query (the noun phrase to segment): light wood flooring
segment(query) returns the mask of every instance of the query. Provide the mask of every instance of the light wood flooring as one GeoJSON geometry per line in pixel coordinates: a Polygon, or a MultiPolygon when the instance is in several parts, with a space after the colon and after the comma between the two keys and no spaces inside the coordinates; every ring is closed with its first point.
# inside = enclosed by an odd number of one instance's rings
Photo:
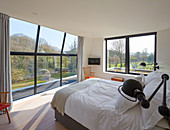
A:
{"type": "Polygon", "coordinates": [[[37,96],[32,97],[31,99],[29,98],[25,100],[14,103],[12,111],[10,111],[11,122],[9,125],[8,120],[8,119],[6,114],[0,115],[0,130],[47,130],[45,129],[52,130],[67,130],[66,128],[57,121],[55,121],[54,112],[54,111],[51,107],[50,103],[55,92],[55,90],[48,92],[41,94],[37,96]]]}

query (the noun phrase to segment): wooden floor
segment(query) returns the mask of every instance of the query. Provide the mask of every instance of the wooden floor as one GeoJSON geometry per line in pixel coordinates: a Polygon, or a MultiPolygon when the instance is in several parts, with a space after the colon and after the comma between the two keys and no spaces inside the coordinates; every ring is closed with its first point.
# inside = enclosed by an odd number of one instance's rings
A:
{"type": "Polygon", "coordinates": [[[6,114],[0,115],[0,130],[36,130],[47,130],[45,129],[52,130],[67,130],[64,126],[59,123],[60,122],[55,121],[54,115],[54,111],[51,107],[50,103],[54,94],[55,91],[52,91],[45,93],[26,100],[18,103],[14,103],[12,111],[10,111],[11,122],[9,125],[8,120],[6,114]]]}

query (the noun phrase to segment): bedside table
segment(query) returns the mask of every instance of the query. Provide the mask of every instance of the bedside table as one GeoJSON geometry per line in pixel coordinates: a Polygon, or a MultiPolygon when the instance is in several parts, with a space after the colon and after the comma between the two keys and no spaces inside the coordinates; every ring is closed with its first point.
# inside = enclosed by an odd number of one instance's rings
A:
{"type": "Polygon", "coordinates": [[[116,81],[123,82],[124,80],[124,78],[118,77],[112,77],[111,80],[116,81]]]}

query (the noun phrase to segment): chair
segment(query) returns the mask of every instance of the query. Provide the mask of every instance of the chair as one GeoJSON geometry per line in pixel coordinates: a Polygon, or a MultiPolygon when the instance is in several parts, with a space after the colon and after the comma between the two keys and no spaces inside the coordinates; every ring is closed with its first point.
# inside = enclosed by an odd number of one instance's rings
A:
{"type": "Polygon", "coordinates": [[[95,76],[95,72],[91,72],[91,67],[83,67],[83,68],[85,79],[93,78],[97,78],[95,76]]]}
{"type": "Polygon", "coordinates": [[[6,109],[4,110],[6,111],[8,118],[10,124],[11,122],[11,121],[7,107],[8,107],[12,104],[8,103],[7,102],[7,94],[10,92],[0,92],[1,97],[0,100],[0,110],[6,109]]]}

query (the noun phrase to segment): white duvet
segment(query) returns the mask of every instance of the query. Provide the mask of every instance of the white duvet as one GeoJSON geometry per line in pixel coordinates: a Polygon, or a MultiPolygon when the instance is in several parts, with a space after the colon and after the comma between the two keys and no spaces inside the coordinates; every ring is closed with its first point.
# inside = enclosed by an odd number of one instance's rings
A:
{"type": "Polygon", "coordinates": [[[116,96],[118,95],[118,91],[117,90],[119,86],[123,84],[122,82],[118,82],[114,81],[99,79],[88,79],[91,80],[96,80],[96,83],[95,83],[84,89],[76,92],[69,97],[66,102],[65,107],[65,113],[71,117],[75,120],[91,130],[142,130],[141,111],[140,105],[136,105],[134,108],[130,109],[126,112],[124,114],[120,115],[116,112],[114,105],[116,100],[116,96]]]}

